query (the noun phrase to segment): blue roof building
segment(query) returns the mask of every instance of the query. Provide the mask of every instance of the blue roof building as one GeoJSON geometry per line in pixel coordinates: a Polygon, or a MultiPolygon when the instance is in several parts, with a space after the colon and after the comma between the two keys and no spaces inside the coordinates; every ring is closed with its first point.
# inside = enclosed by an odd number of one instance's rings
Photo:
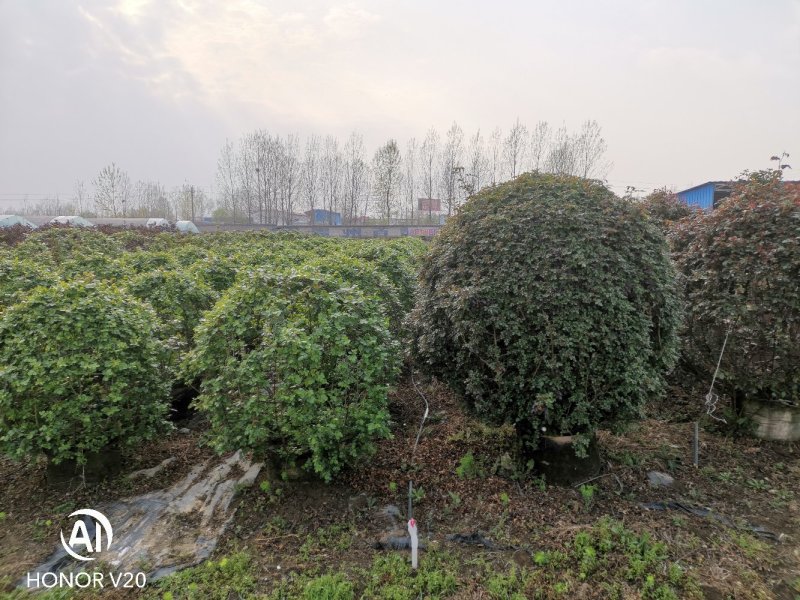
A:
{"type": "Polygon", "coordinates": [[[716,207],[721,200],[731,195],[733,186],[733,183],[729,181],[710,181],[676,193],[679,198],[691,206],[697,206],[705,210],[711,210],[716,207]]]}
{"type": "Polygon", "coordinates": [[[341,213],[320,209],[316,209],[312,210],[306,211],[306,215],[309,219],[309,224],[314,225],[342,225],[342,218],[341,213]]]}

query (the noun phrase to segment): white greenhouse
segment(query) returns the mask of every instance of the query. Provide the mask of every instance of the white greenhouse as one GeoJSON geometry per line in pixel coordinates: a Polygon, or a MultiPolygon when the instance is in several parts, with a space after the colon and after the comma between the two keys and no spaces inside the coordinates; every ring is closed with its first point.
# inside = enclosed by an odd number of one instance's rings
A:
{"type": "Polygon", "coordinates": [[[0,215],[0,228],[9,228],[18,225],[32,229],[35,229],[37,226],[28,220],[23,217],[16,215],[0,215]]]}
{"type": "Polygon", "coordinates": [[[52,224],[58,224],[82,227],[95,227],[95,225],[86,219],[80,216],[73,215],[71,216],[58,216],[54,218],[49,222],[52,224]]]}
{"type": "Polygon", "coordinates": [[[199,234],[200,232],[196,225],[191,221],[185,220],[181,220],[176,222],[175,226],[177,230],[181,233],[188,233],[199,234]]]}

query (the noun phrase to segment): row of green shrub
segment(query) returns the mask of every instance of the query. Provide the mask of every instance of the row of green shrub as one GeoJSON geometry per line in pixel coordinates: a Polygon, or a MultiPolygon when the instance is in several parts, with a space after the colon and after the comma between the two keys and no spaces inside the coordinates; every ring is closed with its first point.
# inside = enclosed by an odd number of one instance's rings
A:
{"type": "Polygon", "coordinates": [[[648,400],[664,398],[665,376],[681,357],[704,381],[710,381],[723,343],[728,340],[718,376],[719,386],[730,394],[797,404],[800,390],[800,193],[773,171],[753,173],[740,182],[733,196],[711,213],[692,211],[662,190],[641,204],[617,197],[600,182],[545,174],[527,174],[473,196],[440,232],[427,254],[419,241],[354,241],[286,235],[223,234],[186,237],[55,229],[33,234],[0,252],[0,375],[0,444],[16,455],[42,450],[57,460],[96,450],[113,435],[130,440],[153,433],[161,418],[139,419],[127,403],[155,398],[151,414],[158,415],[165,382],[201,382],[198,405],[210,417],[216,447],[269,450],[288,462],[298,461],[326,478],[371,449],[372,438],[387,434],[386,386],[398,370],[399,340],[407,340],[417,366],[451,385],[475,413],[493,422],[512,423],[531,450],[542,435],[577,435],[583,449],[597,427],[637,418],[648,400]],[[74,441],[99,413],[111,421],[119,411],[136,431],[111,428],[86,448],[74,441]],[[418,262],[421,282],[414,295],[418,262]],[[144,331],[144,339],[125,331],[144,331]]]}
{"type": "Polygon", "coordinates": [[[372,449],[374,438],[388,435],[387,388],[398,372],[403,319],[413,300],[417,262],[425,244],[416,239],[359,241],[288,235],[215,234],[183,238],[173,234],[149,235],[126,231],[112,235],[77,229],[52,229],[28,235],[20,244],[0,250],[0,448],[13,457],[44,453],[55,463],[71,459],[79,461],[111,444],[135,444],[165,429],[171,386],[184,383],[200,386],[196,404],[211,420],[211,441],[220,451],[242,448],[271,454],[328,478],[372,449]]]}

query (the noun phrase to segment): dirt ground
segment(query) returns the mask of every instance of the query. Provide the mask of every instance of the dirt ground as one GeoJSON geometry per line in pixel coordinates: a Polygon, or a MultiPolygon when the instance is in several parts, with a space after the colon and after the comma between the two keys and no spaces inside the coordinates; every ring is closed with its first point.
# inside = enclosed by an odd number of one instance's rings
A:
{"type": "MultiPolygon", "coordinates": [[[[415,482],[414,515],[428,550],[421,553],[421,562],[443,551],[458,564],[457,590],[449,596],[461,598],[503,597],[486,591],[486,570],[537,569],[537,551],[569,553],[577,533],[591,530],[606,517],[667,546],[670,561],[679,564],[693,582],[693,597],[797,599],[800,589],[800,445],[764,442],[704,428],[701,434],[700,468],[693,467],[691,455],[692,423],[670,421],[667,401],[649,411],[654,415],[621,433],[599,432],[603,464],[601,476],[587,483],[591,490],[549,485],[533,476],[516,474],[511,458],[513,430],[489,428],[464,414],[453,394],[437,383],[420,386],[431,407],[414,459],[411,454],[425,404],[408,379],[391,394],[394,439],[382,441],[375,456],[329,485],[310,480],[283,480],[264,472],[256,485],[239,493],[237,514],[214,555],[220,557],[243,551],[254,559],[250,569],[256,581],[256,594],[268,594],[283,582],[306,573],[367,571],[377,556],[395,553],[406,557],[409,551],[389,549],[392,525],[385,508],[394,505],[401,513],[394,526],[404,527],[410,478],[415,482]],[[675,479],[671,487],[652,487],[646,474],[653,470],[669,474],[675,479]],[[643,504],[672,503],[663,510],[648,510],[643,504]],[[692,509],[711,509],[709,514],[698,514],[692,509]]],[[[73,509],[165,487],[212,453],[204,446],[202,425],[193,431],[173,434],[142,448],[126,458],[126,472],[154,466],[171,455],[178,459],[154,479],[132,482],[123,476],[96,487],[65,494],[46,489],[42,462],[16,463],[0,459],[0,579],[7,588],[52,551],[65,518],[73,509]]],[[[565,597],[605,598],[605,588],[587,583],[575,585],[565,597]]],[[[625,587],[622,597],[645,597],[625,587]]]]}

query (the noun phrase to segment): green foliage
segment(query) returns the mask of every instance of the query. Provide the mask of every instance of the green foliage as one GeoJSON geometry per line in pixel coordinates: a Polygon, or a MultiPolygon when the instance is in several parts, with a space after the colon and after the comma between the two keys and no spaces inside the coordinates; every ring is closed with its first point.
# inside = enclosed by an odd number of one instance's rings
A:
{"type": "Polygon", "coordinates": [[[387,277],[397,292],[401,309],[405,314],[412,309],[414,302],[414,297],[417,286],[417,274],[421,257],[427,246],[421,240],[414,238],[404,238],[397,240],[386,241],[378,240],[372,240],[357,242],[352,253],[353,258],[366,259],[387,277]]]}
{"type": "Polygon", "coordinates": [[[399,291],[386,275],[380,271],[371,263],[348,256],[343,253],[336,253],[331,256],[310,260],[305,264],[324,273],[335,277],[350,285],[354,285],[366,295],[379,299],[389,319],[391,329],[394,334],[400,334],[402,322],[409,307],[405,307],[401,304],[399,291]]]}
{"type": "Polygon", "coordinates": [[[568,552],[539,550],[533,554],[534,567],[529,569],[513,566],[509,569],[498,569],[496,565],[486,563],[482,586],[492,598],[500,599],[551,598],[563,595],[570,597],[587,585],[601,593],[596,597],[611,598],[636,598],[670,600],[679,598],[701,598],[696,582],[676,564],[670,561],[667,549],[663,543],[654,541],[646,534],[638,534],[624,527],[622,523],[608,519],[601,519],[595,525],[575,534],[568,552]]]}
{"type": "Polygon", "coordinates": [[[750,174],[738,184],[734,194],[713,211],[682,222],[672,236],[676,262],[681,273],[687,305],[684,352],[687,361],[710,381],[726,335],[730,331],[718,378],[721,389],[733,395],[788,402],[800,402],[800,292],[800,188],[782,182],[778,171],[763,171],[750,174]]]}
{"type": "Polygon", "coordinates": [[[697,211],[691,207],[674,193],[666,188],[660,188],[653,191],[640,202],[640,205],[646,214],[657,223],[662,230],[666,232],[670,229],[673,223],[693,214],[697,211]]]}
{"type": "Polygon", "coordinates": [[[212,254],[194,263],[190,268],[190,272],[198,279],[202,281],[209,287],[220,294],[233,285],[238,272],[238,267],[235,261],[232,257],[216,254],[212,254]]]}
{"type": "Polygon", "coordinates": [[[577,562],[579,580],[591,579],[595,574],[602,576],[609,574],[604,571],[612,565],[620,570],[618,577],[611,577],[612,581],[623,579],[639,587],[644,598],[677,598],[676,587],[680,587],[685,583],[683,573],[677,565],[668,564],[666,577],[664,573],[664,566],[669,558],[666,545],[652,540],[648,533],[638,534],[625,528],[622,523],[605,518],[599,521],[592,529],[580,532],[574,537],[572,558],[577,562]]]}
{"type": "Polygon", "coordinates": [[[462,479],[473,479],[484,476],[484,472],[474,457],[474,456],[471,450],[460,459],[459,465],[456,469],[457,476],[462,479]]]}
{"type": "Polygon", "coordinates": [[[207,561],[197,566],[177,572],[161,580],[156,584],[163,599],[169,598],[173,600],[227,600],[231,598],[246,598],[254,596],[257,580],[252,571],[252,560],[248,554],[239,552],[215,561],[207,561]]]}
{"type": "Polygon", "coordinates": [[[220,450],[243,448],[271,454],[290,464],[299,461],[303,467],[329,481],[339,470],[374,451],[374,438],[388,435],[387,390],[399,367],[397,345],[390,337],[379,301],[311,268],[287,273],[256,271],[245,274],[228,290],[195,331],[196,346],[186,361],[187,379],[202,378],[202,388],[196,404],[211,419],[213,444],[220,450]]]}
{"type": "Polygon", "coordinates": [[[28,235],[25,241],[17,247],[16,251],[22,254],[38,253],[43,250],[48,253],[53,262],[58,263],[92,255],[101,255],[111,258],[119,257],[123,250],[122,246],[112,237],[88,228],[72,227],[52,227],[46,229],[38,230],[28,235]]]}
{"type": "Polygon", "coordinates": [[[311,557],[319,554],[323,554],[328,550],[334,549],[339,551],[343,551],[349,549],[353,542],[353,527],[348,524],[336,523],[326,527],[322,527],[317,529],[312,533],[308,535],[299,550],[299,555],[307,562],[311,557]]]}
{"type": "Polygon", "coordinates": [[[526,596],[520,590],[523,584],[524,575],[520,574],[516,568],[512,567],[508,573],[496,573],[490,576],[485,585],[487,591],[491,598],[499,600],[526,600],[526,596]]]}
{"type": "Polygon", "coordinates": [[[580,486],[579,490],[581,497],[583,501],[584,507],[585,512],[589,512],[594,502],[595,495],[597,488],[595,485],[584,485],[586,484],[580,486]]]}
{"type": "Polygon", "coordinates": [[[353,586],[350,582],[346,580],[342,574],[324,575],[310,580],[304,587],[301,597],[305,600],[352,600],[355,596],[353,586]]]}
{"type": "Polygon", "coordinates": [[[18,297],[23,297],[25,293],[38,286],[51,286],[59,279],[58,275],[51,266],[31,259],[21,259],[9,256],[0,258],[0,311],[6,306],[14,303],[18,297]]]}
{"type": "Polygon", "coordinates": [[[216,293],[201,281],[183,271],[157,269],[142,273],[125,281],[125,289],[133,296],[148,303],[154,310],[159,319],[158,336],[170,350],[168,361],[168,371],[173,373],[181,358],[192,345],[194,328],[198,325],[204,313],[212,307],[217,297],[216,293]]]}
{"type": "Polygon", "coordinates": [[[174,269],[177,263],[172,255],[166,251],[136,251],[134,252],[126,252],[120,259],[120,266],[127,272],[134,274],[139,274],[144,273],[158,269],[174,269]]]}
{"type": "Polygon", "coordinates": [[[414,574],[406,557],[396,554],[377,556],[369,573],[364,597],[388,600],[412,600],[418,598],[441,598],[453,593],[457,590],[457,565],[446,555],[438,553],[428,553],[420,563],[418,569],[414,574]]]}
{"type": "Polygon", "coordinates": [[[90,229],[75,227],[51,227],[28,235],[25,240],[13,250],[20,259],[26,257],[37,261],[53,264],[64,278],[76,277],[85,274],[91,274],[103,278],[114,278],[120,275],[117,260],[124,250],[112,237],[90,229]]]}
{"type": "Polygon", "coordinates": [[[554,175],[528,174],[473,196],[440,232],[423,264],[417,302],[410,319],[413,336],[412,351],[418,366],[452,386],[478,416],[493,422],[514,424],[529,444],[535,444],[543,426],[551,434],[589,434],[602,423],[637,418],[645,401],[663,393],[663,374],[675,364],[680,310],[674,275],[663,234],[632,203],[619,199],[598,182],[554,175]]]}
{"type": "Polygon", "coordinates": [[[158,366],[164,348],[153,337],[155,317],[150,309],[106,283],[87,279],[36,288],[0,315],[0,448],[14,459],[45,452],[55,464],[69,458],[84,462],[86,453],[99,451],[109,444],[135,444],[163,430],[167,403],[167,385],[160,377],[158,366]]]}

